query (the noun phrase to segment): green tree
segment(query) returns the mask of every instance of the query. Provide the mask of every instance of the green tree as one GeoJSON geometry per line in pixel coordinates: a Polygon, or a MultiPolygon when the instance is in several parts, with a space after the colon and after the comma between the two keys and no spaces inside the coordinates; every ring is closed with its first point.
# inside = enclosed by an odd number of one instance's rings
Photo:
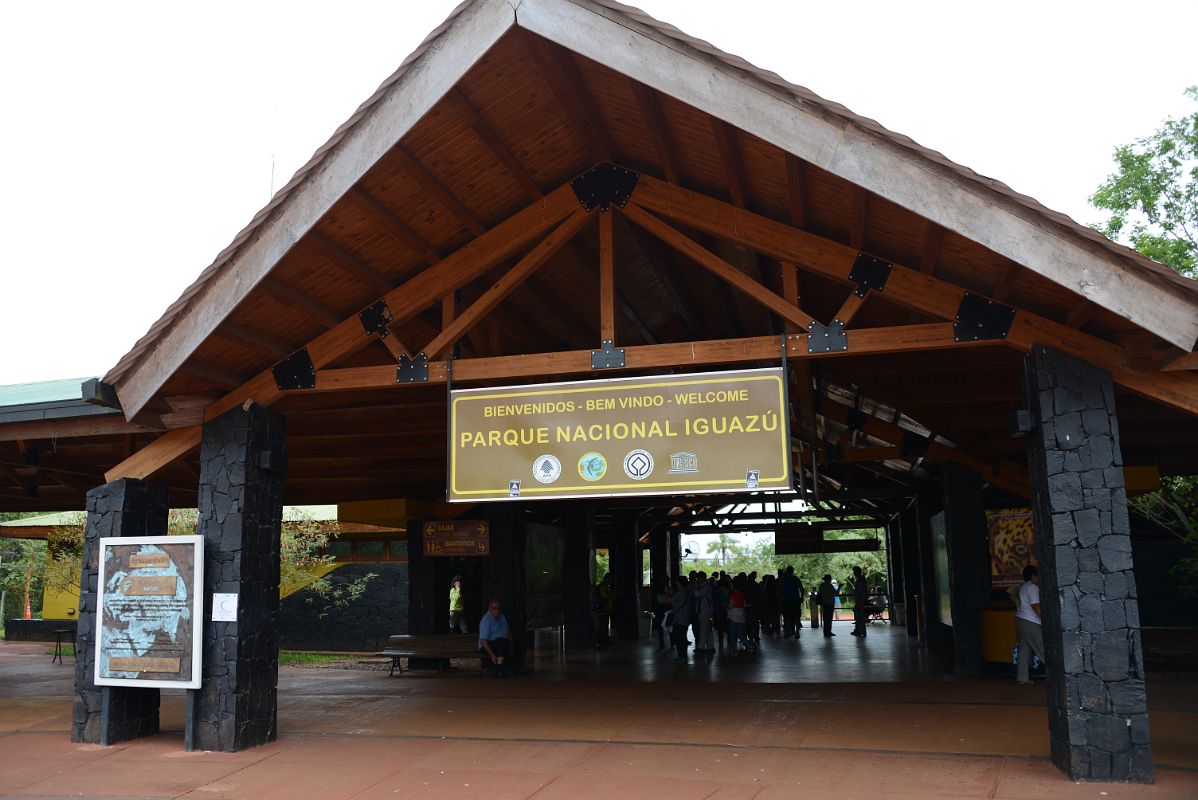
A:
{"type": "Polygon", "coordinates": [[[1173,534],[1188,544],[1187,553],[1171,569],[1183,593],[1190,596],[1198,596],[1198,476],[1162,478],[1160,489],[1132,498],[1128,503],[1140,514],[1164,530],[1173,534]]]}
{"type": "MultiPolygon", "coordinates": [[[[1098,229],[1112,239],[1125,241],[1145,256],[1164,264],[1191,278],[1198,278],[1198,110],[1187,116],[1169,119],[1152,135],[1117,148],[1114,155],[1117,171],[1109,176],[1090,199],[1091,204],[1112,214],[1098,229]]],[[[1198,104],[1198,86],[1186,89],[1186,94],[1198,104]]]]}
{"type": "Polygon", "coordinates": [[[745,548],[733,535],[726,533],[720,533],[711,541],[707,545],[706,550],[707,554],[716,556],[715,563],[720,569],[729,570],[733,560],[741,557],[745,554],[745,548]]]}

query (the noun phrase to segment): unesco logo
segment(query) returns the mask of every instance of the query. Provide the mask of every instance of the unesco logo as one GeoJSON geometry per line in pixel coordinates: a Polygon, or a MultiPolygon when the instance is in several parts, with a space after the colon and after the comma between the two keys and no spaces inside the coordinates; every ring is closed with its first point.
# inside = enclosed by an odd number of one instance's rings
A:
{"type": "Polygon", "coordinates": [[[624,459],[623,468],[626,475],[634,480],[642,480],[646,478],[652,473],[654,466],[654,460],[648,452],[642,449],[636,449],[629,452],[624,459]]]}

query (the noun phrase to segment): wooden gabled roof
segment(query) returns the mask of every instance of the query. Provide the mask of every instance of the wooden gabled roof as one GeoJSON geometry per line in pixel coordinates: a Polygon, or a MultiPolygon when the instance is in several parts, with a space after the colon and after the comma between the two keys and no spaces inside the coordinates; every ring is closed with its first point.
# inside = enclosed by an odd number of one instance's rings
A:
{"type": "Polygon", "coordinates": [[[107,376],[128,416],[165,434],[129,433],[108,476],[155,474],[194,491],[194,468],[184,456],[198,440],[198,422],[250,399],[276,405],[289,416],[289,503],[438,493],[444,468],[443,388],[387,386],[398,356],[430,348],[432,380],[445,380],[441,355],[457,348],[456,380],[500,380],[589,371],[588,353],[612,330],[640,369],[770,360],[783,330],[800,340],[809,320],[849,322],[858,347],[801,373],[808,388],[801,426],[810,436],[884,449],[902,436],[879,417],[880,436],[848,430],[818,398],[890,410],[969,462],[999,484],[1016,485],[999,474],[1019,470],[1020,452],[1005,436],[1005,413],[1019,406],[1019,352],[1043,340],[1111,369],[1120,387],[1128,457],[1179,471],[1189,463],[1161,438],[1197,436],[1198,382],[1188,370],[1198,329],[1196,285],[1007,188],[800,87],[617,3],[580,0],[474,0],[459,7],[302,168],[107,376]],[[570,180],[606,161],[641,175],[629,205],[614,215],[582,212],[570,180]],[[966,292],[1008,306],[1016,313],[1009,339],[953,347],[951,324],[966,292]],[[271,367],[301,348],[311,357],[319,380],[314,392],[279,391],[271,367]],[[849,273],[859,252],[894,264],[887,288],[854,299],[849,273]],[[385,336],[366,335],[358,315],[383,298],[393,319],[385,336]],[[606,297],[604,265],[611,264],[616,288],[606,297]]]}

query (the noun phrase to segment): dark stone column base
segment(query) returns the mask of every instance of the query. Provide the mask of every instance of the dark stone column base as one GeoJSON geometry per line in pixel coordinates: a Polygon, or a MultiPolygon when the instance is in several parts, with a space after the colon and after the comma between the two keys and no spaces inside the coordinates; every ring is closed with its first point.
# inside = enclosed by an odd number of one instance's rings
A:
{"type": "Polygon", "coordinates": [[[277,737],[277,670],[280,554],[285,421],[281,415],[260,406],[233,409],[204,425],[200,453],[199,533],[205,537],[205,601],[203,679],[196,710],[195,744],[198,749],[231,752],[268,743],[277,737]],[[211,594],[236,592],[238,599],[237,622],[211,621],[211,594]]]}
{"type": "Polygon", "coordinates": [[[1137,596],[1132,566],[1130,532],[1112,380],[1107,372],[1038,344],[1027,358],[1025,374],[1028,403],[1037,427],[1028,437],[1028,457],[1041,584],[1040,589],[1044,641],[1048,672],[1049,724],[1053,762],[1073,780],[1152,782],[1153,776],[1137,596]]]}
{"type": "Polygon", "coordinates": [[[110,744],[156,734],[159,729],[159,689],[119,686],[107,687],[109,701],[107,738],[101,728],[104,688],[94,684],[99,538],[106,537],[165,535],[169,503],[166,487],[150,485],[135,479],[120,479],[88,491],[86,500],[87,516],[75,642],[75,690],[71,738],[73,742],[98,744],[105,740],[110,744]]]}

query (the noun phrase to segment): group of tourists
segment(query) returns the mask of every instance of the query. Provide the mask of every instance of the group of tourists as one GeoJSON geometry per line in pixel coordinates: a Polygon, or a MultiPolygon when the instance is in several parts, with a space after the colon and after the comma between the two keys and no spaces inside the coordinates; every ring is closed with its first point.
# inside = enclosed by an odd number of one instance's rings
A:
{"type": "MultiPolygon", "coordinates": [[[[709,577],[704,571],[693,571],[687,576],[675,577],[656,597],[659,609],[658,641],[664,649],[667,634],[675,651],[674,662],[686,662],[692,639],[696,658],[711,659],[720,648],[730,657],[752,657],[758,653],[762,635],[798,639],[801,633],[805,588],[792,565],[759,579],[756,572],[732,574],[718,570],[709,577]]],[[[855,625],[852,634],[861,637],[866,635],[871,599],[867,581],[860,567],[854,566],[855,625]]],[[[813,593],[820,607],[825,637],[835,636],[831,629],[839,594],[830,575],[825,575],[821,584],[813,593]]]]}

